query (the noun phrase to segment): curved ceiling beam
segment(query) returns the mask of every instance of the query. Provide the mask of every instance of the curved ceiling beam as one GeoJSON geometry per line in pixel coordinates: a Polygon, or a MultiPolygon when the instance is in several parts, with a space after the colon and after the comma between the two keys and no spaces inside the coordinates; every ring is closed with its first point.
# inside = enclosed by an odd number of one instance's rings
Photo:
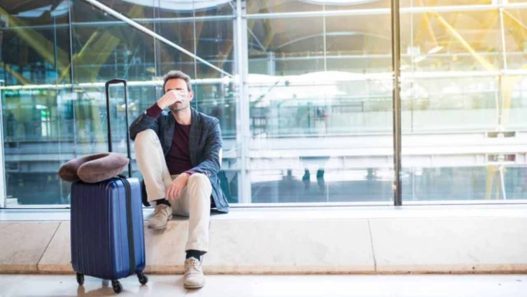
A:
{"type": "Polygon", "coordinates": [[[495,70],[495,67],[479,54],[474,49],[453,26],[440,15],[437,13],[431,13],[447,30],[476,60],[485,68],[485,70],[491,71],[495,70]]]}
{"type": "MultiPolygon", "coordinates": [[[[62,71],[66,67],[67,61],[69,55],[58,47],[55,47],[54,44],[40,34],[36,31],[29,28],[24,22],[13,17],[5,10],[0,5],[0,15],[6,16],[13,32],[16,34],[34,50],[39,55],[46,61],[52,65],[56,65],[58,71],[62,71]],[[56,50],[57,51],[56,58],[56,61],[54,51],[56,50]]],[[[20,82],[24,84],[28,81],[24,80],[20,82]]]]}

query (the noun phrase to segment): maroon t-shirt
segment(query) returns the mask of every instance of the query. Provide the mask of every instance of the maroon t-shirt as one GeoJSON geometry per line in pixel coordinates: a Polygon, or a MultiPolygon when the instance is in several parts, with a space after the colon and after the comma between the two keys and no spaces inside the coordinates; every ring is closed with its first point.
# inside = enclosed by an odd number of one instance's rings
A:
{"type": "Polygon", "coordinates": [[[178,174],[182,173],[192,168],[190,158],[189,145],[189,141],[190,125],[181,125],[176,122],[172,144],[171,148],[166,158],[168,168],[171,175],[178,174]]]}
{"type": "MultiPolygon", "coordinates": [[[[179,174],[185,172],[189,171],[192,167],[191,161],[190,159],[189,142],[190,125],[181,125],[176,122],[173,138],[172,144],[170,149],[166,157],[166,161],[168,169],[171,175],[179,174]]],[[[155,118],[159,117],[162,111],[162,110],[155,102],[147,111],[147,115],[155,118]]],[[[187,172],[190,174],[193,172],[187,172]]]]}

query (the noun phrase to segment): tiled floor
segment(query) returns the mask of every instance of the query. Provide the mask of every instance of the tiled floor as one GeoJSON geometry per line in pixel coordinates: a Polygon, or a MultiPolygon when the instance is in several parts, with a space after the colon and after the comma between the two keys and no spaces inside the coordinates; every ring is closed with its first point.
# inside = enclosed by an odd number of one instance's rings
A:
{"type": "MultiPolygon", "coordinates": [[[[224,297],[278,296],[282,297],[297,296],[307,297],[316,296],[330,297],[345,296],[378,297],[384,296],[397,297],[401,296],[422,297],[459,297],[520,297],[527,296],[527,275],[289,275],[285,276],[235,275],[216,275],[208,276],[206,286],[200,290],[187,291],[182,288],[182,279],[180,275],[152,275],[147,286],[140,286],[135,277],[130,277],[121,281],[124,288],[119,297],[132,296],[204,296],[224,297]]],[[[83,287],[78,287],[74,275],[0,275],[0,296],[110,296],[114,295],[111,287],[104,286],[101,280],[87,277],[83,287]]]]}

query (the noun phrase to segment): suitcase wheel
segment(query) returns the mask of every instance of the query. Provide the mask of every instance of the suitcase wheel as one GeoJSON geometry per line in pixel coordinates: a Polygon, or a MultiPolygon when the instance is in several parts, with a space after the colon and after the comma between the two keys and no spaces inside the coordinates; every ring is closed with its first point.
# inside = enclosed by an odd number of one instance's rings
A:
{"type": "Polygon", "coordinates": [[[76,278],[77,282],[81,287],[84,283],[84,275],[80,273],[76,273],[76,278]]]}
{"type": "Polygon", "coordinates": [[[116,293],[120,293],[122,291],[122,287],[120,282],[118,281],[120,280],[112,280],[112,287],[114,292],[116,293]]]}
{"type": "Polygon", "coordinates": [[[148,279],[146,275],[142,272],[138,272],[137,275],[138,279],[141,284],[141,285],[145,285],[148,281],[148,279]]]}

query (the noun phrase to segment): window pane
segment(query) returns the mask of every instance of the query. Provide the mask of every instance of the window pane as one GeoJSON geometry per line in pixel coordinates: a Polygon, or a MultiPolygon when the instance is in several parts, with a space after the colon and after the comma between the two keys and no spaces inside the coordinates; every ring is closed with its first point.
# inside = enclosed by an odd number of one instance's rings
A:
{"type": "MultiPolygon", "coordinates": [[[[196,55],[220,69],[230,74],[233,74],[233,54],[234,50],[233,31],[233,20],[206,20],[204,21],[196,21],[195,25],[196,27],[195,39],[197,44],[196,51],[196,55]]],[[[226,76],[223,74],[217,70],[203,63],[197,63],[197,73],[196,78],[220,78],[226,76]]]]}
{"type": "Polygon", "coordinates": [[[527,195],[523,178],[527,171],[524,158],[526,136],[521,132],[527,128],[525,116],[525,75],[510,75],[505,72],[508,67],[523,64],[519,44],[523,37],[517,34],[512,25],[515,21],[495,7],[471,9],[467,7],[456,9],[453,3],[448,12],[408,13],[401,16],[402,66],[402,80],[401,89],[403,137],[402,160],[403,201],[422,200],[526,199],[527,195]]]}
{"type": "MultiPolygon", "coordinates": [[[[160,11],[159,17],[162,18],[206,16],[231,15],[236,11],[234,6],[236,1],[228,0],[209,0],[205,1],[199,0],[188,0],[166,1],[152,0],[153,4],[142,4],[148,6],[152,5],[160,11]]],[[[135,3],[139,2],[136,0],[127,0],[135,3]]]]}
{"type": "Polygon", "coordinates": [[[390,31],[382,27],[390,24],[389,14],[363,16],[324,16],[289,18],[285,17],[248,19],[249,57],[249,90],[251,141],[249,152],[252,201],[256,203],[313,202],[390,202],[392,195],[391,186],[393,174],[391,75],[391,54],[390,31]]]}
{"type": "MultiPolygon", "coordinates": [[[[194,58],[180,51],[172,46],[157,40],[155,40],[157,60],[156,58],[157,74],[160,77],[171,70],[177,69],[182,71],[194,78],[196,77],[196,70],[194,58]]],[[[156,26],[157,33],[193,54],[195,54],[194,22],[184,21],[186,22],[163,22],[156,26]]]]}
{"type": "Polygon", "coordinates": [[[405,14],[401,15],[401,62],[403,70],[416,71],[494,71],[503,66],[501,50],[501,33],[498,9],[493,10],[471,11],[456,11],[444,13],[425,13],[405,14]]]}
{"type": "Polygon", "coordinates": [[[496,100],[499,95],[498,82],[494,76],[482,77],[459,77],[455,79],[451,77],[419,78],[413,76],[405,78],[402,84],[401,100],[402,106],[402,123],[403,133],[479,131],[485,131],[494,129],[498,122],[496,100]]]}
{"type": "MultiPolygon", "coordinates": [[[[203,59],[214,66],[230,74],[233,70],[233,24],[232,19],[221,20],[206,18],[199,21],[180,21],[176,20],[159,22],[156,26],[157,33],[181,47],[203,59]]],[[[179,69],[190,75],[195,79],[212,78],[220,78],[227,75],[198,60],[193,57],[182,52],[170,45],[156,41],[156,52],[158,56],[158,60],[157,67],[161,75],[173,69],[179,69]]]]}
{"type": "Polygon", "coordinates": [[[45,1],[33,2],[27,5],[18,5],[18,1],[3,1],[0,11],[2,18],[0,22],[0,44],[2,48],[1,54],[3,63],[1,80],[3,85],[52,84],[58,81],[69,83],[69,76],[63,74],[69,74],[69,47],[68,6],[67,2],[58,5],[58,1],[45,1]]]}
{"type": "Polygon", "coordinates": [[[525,180],[527,177],[527,169],[513,165],[492,165],[490,166],[450,167],[451,166],[431,168],[413,168],[403,171],[402,176],[404,191],[403,199],[406,201],[435,201],[439,200],[446,201],[504,199],[510,200],[519,199],[525,199],[525,194],[527,190],[525,186],[525,180]]]}
{"type": "Polygon", "coordinates": [[[472,0],[444,0],[440,1],[434,0],[422,0],[418,1],[412,0],[400,0],[400,6],[403,7],[438,7],[436,6],[444,7],[464,5],[473,5],[475,4],[480,5],[493,4],[497,1],[489,0],[480,0],[476,1],[472,0]]]}
{"type": "Polygon", "coordinates": [[[254,73],[274,75],[280,75],[299,74],[320,71],[324,71],[324,50],[323,19],[320,17],[312,17],[308,18],[301,18],[292,20],[287,18],[248,20],[249,58],[249,73],[254,73]]]}
{"type": "Polygon", "coordinates": [[[290,12],[313,11],[318,11],[322,9],[321,5],[317,5],[314,3],[310,3],[305,1],[297,0],[277,0],[279,1],[271,0],[247,0],[247,13],[251,14],[270,13],[290,12]]]}
{"type": "Polygon", "coordinates": [[[253,0],[249,0],[247,4],[247,12],[251,14],[294,12],[315,12],[325,10],[341,10],[362,9],[381,8],[385,9],[390,7],[390,0],[355,0],[337,1],[315,0],[304,1],[302,0],[259,0],[261,1],[253,0]]]}
{"type": "Polygon", "coordinates": [[[65,93],[59,90],[33,88],[35,89],[23,89],[7,90],[2,92],[3,122],[7,201],[7,207],[14,207],[31,204],[58,204],[67,203],[67,195],[69,191],[58,178],[57,171],[62,154],[67,152],[69,148],[66,144],[72,121],[64,116],[64,106],[59,104],[65,93]]]}
{"type": "MultiPolygon", "coordinates": [[[[152,37],[109,15],[104,14],[101,10],[92,8],[89,4],[81,1],[73,5],[72,19],[75,23],[72,27],[72,34],[73,54],[72,59],[74,79],[75,83],[100,82],[117,77],[132,80],[148,80],[155,76],[155,66],[154,61],[155,57],[153,39],[152,37]]],[[[145,17],[152,17],[140,7],[127,5],[126,10],[130,16],[145,17]]],[[[151,23],[141,23],[152,31],[153,27],[151,23]]]]}
{"type": "Polygon", "coordinates": [[[70,45],[68,19],[69,1],[36,1],[20,4],[20,1],[3,1],[0,10],[2,17],[0,21],[0,39],[2,67],[0,69],[0,87],[8,86],[0,91],[2,106],[4,144],[5,176],[7,199],[6,207],[16,207],[28,205],[59,204],[68,203],[67,194],[69,190],[58,178],[56,173],[62,154],[67,153],[70,148],[66,145],[72,124],[71,118],[66,117],[68,106],[64,105],[67,92],[59,84],[70,83],[69,69],[70,45]]]}
{"type": "Polygon", "coordinates": [[[521,9],[503,9],[503,20],[505,28],[506,63],[508,69],[521,69],[525,70],[525,66],[527,63],[527,8],[521,9]]]}

